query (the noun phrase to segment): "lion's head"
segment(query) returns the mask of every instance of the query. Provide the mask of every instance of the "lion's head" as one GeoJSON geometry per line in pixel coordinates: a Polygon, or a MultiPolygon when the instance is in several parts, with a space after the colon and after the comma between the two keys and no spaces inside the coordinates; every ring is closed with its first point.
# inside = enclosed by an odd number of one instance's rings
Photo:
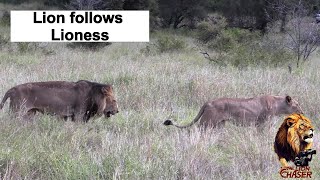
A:
{"type": "Polygon", "coordinates": [[[274,145],[276,154],[278,154],[280,162],[284,165],[283,158],[287,161],[293,161],[299,152],[304,151],[311,148],[313,140],[314,128],[311,122],[311,120],[300,114],[293,114],[287,117],[286,117],[279,129],[276,136],[274,145]]]}
{"type": "Polygon", "coordinates": [[[115,96],[113,91],[113,87],[110,85],[108,85],[104,87],[103,90],[104,95],[105,95],[106,100],[105,104],[106,103],[104,111],[105,117],[111,117],[109,116],[114,115],[119,112],[118,107],[117,100],[116,102],[115,96]]]}

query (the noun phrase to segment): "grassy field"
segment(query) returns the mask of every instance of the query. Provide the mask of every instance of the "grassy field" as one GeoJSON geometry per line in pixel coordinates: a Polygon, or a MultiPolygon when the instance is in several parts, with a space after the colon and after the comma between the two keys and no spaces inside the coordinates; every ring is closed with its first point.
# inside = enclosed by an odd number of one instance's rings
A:
{"type": "MultiPolygon", "coordinates": [[[[101,118],[89,121],[87,124],[61,121],[51,116],[39,115],[32,123],[9,117],[8,102],[0,114],[0,178],[7,179],[281,179],[278,173],[280,165],[273,150],[273,142],[278,128],[285,116],[273,118],[275,125],[260,132],[254,127],[239,127],[229,123],[222,129],[216,129],[201,135],[198,129],[179,130],[173,127],[162,126],[163,121],[170,117],[182,123],[190,122],[196,115],[202,104],[208,100],[220,97],[250,97],[267,94],[278,95],[290,95],[298,99],[307,117],[312,119],[316,127],[314,148],[320,153],[319,130],[320,89],[319,54],[315,54],[310,62],[289,74],[287,68],[267,68],[259,67],[240,70],[232,67],[219,67],[209,62],[194,47],[193,40],[182,36],[188,45],[184,50],[177,52],[146,54],[142,52],[147,43],[114,43],[98,51],[91,51],[67,48],[65,43],[38,44],[36,49],[27,44],[27,52],[19,52],[25,45],[17,44],[3,47],[0,51],[0,94],[1,98],[10,87],[26,82],[58,80],[76,81],[82,79],[104,83],[113,83],[120,111],[117,115],[107,119],[101,118]]],[[[317,154],[311,164],[314,179],[320,179],[320,156],[317,154]]],[[[0,32],[2,37],[8,37],[9,27],[1,27],[0,32]]]]}

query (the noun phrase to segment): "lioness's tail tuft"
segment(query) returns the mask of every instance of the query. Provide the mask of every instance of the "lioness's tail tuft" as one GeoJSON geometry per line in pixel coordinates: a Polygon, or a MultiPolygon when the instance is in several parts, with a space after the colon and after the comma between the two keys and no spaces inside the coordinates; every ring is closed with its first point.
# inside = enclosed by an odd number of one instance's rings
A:
{"type": "Polygon", "coordinates": [[[166,120],[166,122],[165,120],[163,124],[167,126],[169,125],[173,125],[172,121],[170,120],[166,120]]]}

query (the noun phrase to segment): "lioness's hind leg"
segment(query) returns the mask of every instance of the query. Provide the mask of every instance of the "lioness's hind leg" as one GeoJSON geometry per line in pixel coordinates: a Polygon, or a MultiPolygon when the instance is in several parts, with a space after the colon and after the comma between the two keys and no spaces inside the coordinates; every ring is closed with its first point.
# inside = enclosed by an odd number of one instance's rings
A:
{"type": "Polygon", "coordinates": [[[221,121],[217,123],[216,127],[220,129],[225,127],[226,121],[227,120],[221,120],[221,121]]]}
{"type": "Polygon", "coordinates": [[[28,110],[23,116],[22,114],[22,119],[28,121],[32,121],[33,120],[35,115],[37,111],[36,109],[32,109],[28,110]]]}
{"type": "Polygon", "coordinates": [[[203,114],[200,120],[199,121],[199,127],[202,127],[203,129],[216,128],[220,123],[220,121],[222,126],[223,124],[223,122],[222,121],[226,118],[221,115],[218,114],[220,113],[215,110],[210,109],[206,109],[203,114]]]}

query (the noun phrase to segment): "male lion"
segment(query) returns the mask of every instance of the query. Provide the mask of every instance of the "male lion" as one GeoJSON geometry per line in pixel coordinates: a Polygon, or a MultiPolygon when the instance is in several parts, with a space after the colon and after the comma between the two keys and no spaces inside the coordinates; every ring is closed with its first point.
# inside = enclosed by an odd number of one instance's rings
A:
{"type": "Polygon", "coordinates": [[[81,80],[77,82],[57,81],[39,82],[26,83],[18,85],[8,90],[5,94],[0,104],[0,110],[8,98],[10,98],[10,110],[14,113],[28,119],[35,115],[36,112],[47,113],[47,114],[56,115],[62,118],[66,119],[70,117],[73,121],[88,121],[91,117],[104,115],[107,117],[118,113],[118,107],[113,93],[113,89],[112,85],[92,82],[84,80],[81,80]]]}
{"type": "Polygon", "coordinates": [[[223,98],[210,101],[204,104],[195,118],[190,124],[184,125],[179,125],[174,122],[170,120],[166,120],[163,125],[173,125],[179,128],[185,128],[190,126],[194,124],[200,119],[199,126],[206,128],[211,127],[209,128],[215,127],[219,125],[223,125],[226,120],[233,119],[237,124],[241,124],[245,125],[252,124],[260,126],[262,124],[268,119],[274,116],[284,114],[299,113],[303,113],[297,101],[293,100],[290,96],[276,96],[267,95],[258,97],[245,99],[246,98],[223,98]]]}
{"type": "Polygon", "coordinates": [[[277,155],[283,168],[288,166],[288,161],[294,161],[295,157],[297,156],[299,152],[304,151],[308,149],[311,149],[313,140],[314,127],[311,123],[311,120],[300,114],[293,114],[287,117],[286,117],[284,121],[280,127],[276,135],[274,144],[274,148],[277,155]]]}

